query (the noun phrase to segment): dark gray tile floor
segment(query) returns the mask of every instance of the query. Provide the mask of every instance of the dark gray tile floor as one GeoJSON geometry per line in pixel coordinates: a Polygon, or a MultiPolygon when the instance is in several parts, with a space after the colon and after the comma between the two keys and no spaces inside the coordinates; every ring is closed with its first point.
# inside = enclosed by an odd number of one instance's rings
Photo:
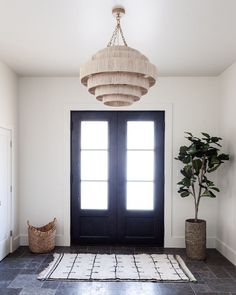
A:
{"type": "Polygon", "coordinates": [[[52,259],[52,253],[48,254],[34,254],[30,253],[27,247],[21,247],[16,251],[4,259],[0,264],[0,294],[3,295],[7,294],[12,295],[16,294],[25,295],[76,295],[80,294],[85,295],[142,295],[186,295],[211,295],[220,294],[231,295],[236,294],[236,268],[216,250],[208,250],[207,260],[203,262],[196,261],[192,261],[186,257],[184,249],[167,249],[152,247],[145,248],[143,247],[136,247],[80,246],[73,246],[71,247],[57,247],[54,252],[81,253],[91,252],[98,253],[121,253],[125,254],[138,253],[167,253],[180,254],[190,269],[198,280],[198,283],[159,283],[137,282],[80,282],[38,281],[36,277],[38,273],[44,269],[52,259]]]}

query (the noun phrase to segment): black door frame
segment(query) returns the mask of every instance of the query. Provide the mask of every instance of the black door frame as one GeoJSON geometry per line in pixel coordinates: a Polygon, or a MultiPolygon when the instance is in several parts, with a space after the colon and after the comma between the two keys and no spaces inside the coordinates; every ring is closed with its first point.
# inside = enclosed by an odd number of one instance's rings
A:
{"type": "Polygon", "coordinates": [[[109,127],[112,128],[114,124],[112,112],[94,111],[72,111],[71,114],[71,242],[73,237],[77,244],[79,240],[81,244],[91,242],[92,236],[88,238],[81,233],[81,225],[79,225],[79,229],[72,221],[74,216],[78,217],[78,212],[80,212],[80,217],[83,217],[86,223],[86,218],[90,218],[99,219],[105,223],[110,225],[107,235],[105,234],[93,238],[96,239],[96,243],[111,243],[115,238],[115,233],[112,228],[112,224],[116,223],[116,215],[114,211],[115,210],[113,199],[115,198],[114,183],[116,179],[116,170],[114,166],[117,164],[112,161],[113,156],[116,152],[116,135],[109,131],[109,146],[111,147],[111,151],[109,153],[109,174],[111,175],[110,184],[108,187],[108,196],[109,194],[108,203],[108,210],[80,210],[80,199],[78,203],[78,196],[80,196],[80,171],[79,167],[80,159],[80,125],[82,120],[100,121],[105,120],[109,120],[109,127]],[[79,129],[73,126],[79,126],[79,129]]]}
{"type": "MultiPolygon", "coordinates": [[[[84,237],[82,239],[77,226],[72,220],[80,211],[81,216],[94,218],[96,217],[102,219],[106,215],[105,223],[120,225],[114,232],[111,225],[107,236],[96,236],[96,243],[109,244],[117,243],[115,235],[118,233],[124,233],[126,220],[134,218],[142,220],[143,216],[149,216],[153,219],[153,223],[156,227],[154,230],[159,236],[158,242],[155,238],[148,237],[138,240],[138,242],[139,244],[163,246],[164,242],[164,119],[165,115],[164,111],[121,111],[117,112],[109,111],[71,111],[71,235],[76,243],[91,243],[91,239],[84,237]],[[158,125],[158,132],[155,132],[155,147],[156,150],[155,155],[160,161],[159,165],[155,165],[155,204],[155,211],[128,211],[114,203],[114,199],[117,203],[117,198],[114,194],[114,190],[115,184],[111,182],[116,181],[118,175],[124,175],[118,178],[119,184],[117,193],[125,198],[125,176],[124,171],[119,171],[117,176],[117,166],[122,167],[113,161],[109,161],[109,174],[111,174],[109,189],[109,201],[112,200],[108,206],[109,210],[85,210],[83,213],[80,209],[80,202],[78,202],[78,197],[80,193],[80,179],[79,159],[80,155],[80,128],[74,128],[74,124],[78,126],[82,120],[92,120],[96,121],[103,120],[108,120],[110,125],[114,127],[114,113],[119,113],[121,121],[125,122],[125,118],[128,116],[128,120],[132,119],[137,120],[153,119],[155,123],[155,131],[158,125]],[[117,215],[123,218],[123,222],[117,222],[117,215]]],[[[125,158],[125,153],[126,142],[121,138],[116,139],[117,134],[109,133],[109,146],[111,146],[111,150],[109,154],[111,158],[117,153],[117,149],[122,150],[121,156],[125,158]]],[[[129,244],[138,243],[136,239],[131,236],[118,236],[119,243],[125,244],[129,244]]],[[[126,124],[119,125],[123,130],[119,132],[119,136],[124,133],[126,124]]],[[[124,199],[122,204],[125,204],[124,199]]]]}
{"type": "MultiPolygon", "coordinates": [[[[154,229],[155,235],[159,237],[158,240],[154,237],[149,236],[140,238],[129,236],[128,232],[125,236],[120,236],[119,239],[123,244],[137,244],[164,246],[164,111],[121,111],[119,114],[119,128],[120,130],[118,140],[118,149],[121,153],[123,163],[126,163],[126,148],[127,144],[126,139],[127,139],[126,132],[126,121],[150,120],[154,120],[155,124],[155,139],[154,137],[155,146],[154,161],[157,162],[157,158],[161,162],[153,167],[155,167],[154,203],[154,210],[150,211],[132,210],[126,210],[125,206],[126,190],[126,171],[122,170],[118,172],[118,193],[123,199],[120,206],[117,206],[118,210],[118,215],[122,222],[118,222],[118,233],[124,233],[126,232],[125,228],[129,222],[127,221],[133,219],[137,223],[148,217],[155,227],[154,229]]],[[[119,169],[125,168],[120,165],[119,169]]],[[[140,226],[142,226],[141,222],[140,226]]]]}

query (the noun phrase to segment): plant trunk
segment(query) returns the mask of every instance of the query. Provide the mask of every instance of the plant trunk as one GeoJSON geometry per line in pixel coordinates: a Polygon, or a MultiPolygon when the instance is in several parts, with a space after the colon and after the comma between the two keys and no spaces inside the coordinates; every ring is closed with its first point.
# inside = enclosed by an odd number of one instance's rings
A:
{"type": "Polygon", "coordinates": [[[201,187],[203,179],[205,172],[205,164],[206,166],[205,159],[205,154],[202,160],[202,166],[200,172],[200,178],[198,178],[199,182],[199,189],[198,196],[197,198],[195,194],[195,222],[199,221],[198,220],[198,213],[199,205],[201,197],[202,191],[202,187],[201,187]]]}
{"type": "Polygon", "coordinates": [[[196,200],[195,205],[195,220],[194,218],[195,222],[197,222],[198,218],[198,205],[196,200]]]}

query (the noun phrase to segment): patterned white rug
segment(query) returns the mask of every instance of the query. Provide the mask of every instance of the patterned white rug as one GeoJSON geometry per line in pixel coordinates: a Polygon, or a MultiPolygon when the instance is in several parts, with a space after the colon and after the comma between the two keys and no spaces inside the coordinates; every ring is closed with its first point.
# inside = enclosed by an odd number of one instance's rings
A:
{"type": "Polygon", "coordinates": [[[196,280],[185,264],[181,257],[167,254],[139,254],[131,255],[109,254],[54,254],[54,259],[44,271],[39,274],[38,279],[41,280],[58,280],[56,279],[67,280],[94,281],[186,281],[196,281],[196,280]]]}

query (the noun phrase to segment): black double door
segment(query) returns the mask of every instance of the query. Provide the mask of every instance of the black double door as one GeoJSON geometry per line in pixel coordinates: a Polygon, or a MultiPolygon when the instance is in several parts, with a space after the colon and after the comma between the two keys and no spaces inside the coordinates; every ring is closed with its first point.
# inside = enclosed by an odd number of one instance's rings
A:
{"type": "Polygon", "coordinates": [[[164,112],[155,112],[151,111],[143,112],[136,111],[132,112],[124,111],[117,112],[109,111],[104,112],[82,111],[72,111],[71,116],[71,242],[77,244],[135,244],[163,246],[164,232],[164,112]]]}

